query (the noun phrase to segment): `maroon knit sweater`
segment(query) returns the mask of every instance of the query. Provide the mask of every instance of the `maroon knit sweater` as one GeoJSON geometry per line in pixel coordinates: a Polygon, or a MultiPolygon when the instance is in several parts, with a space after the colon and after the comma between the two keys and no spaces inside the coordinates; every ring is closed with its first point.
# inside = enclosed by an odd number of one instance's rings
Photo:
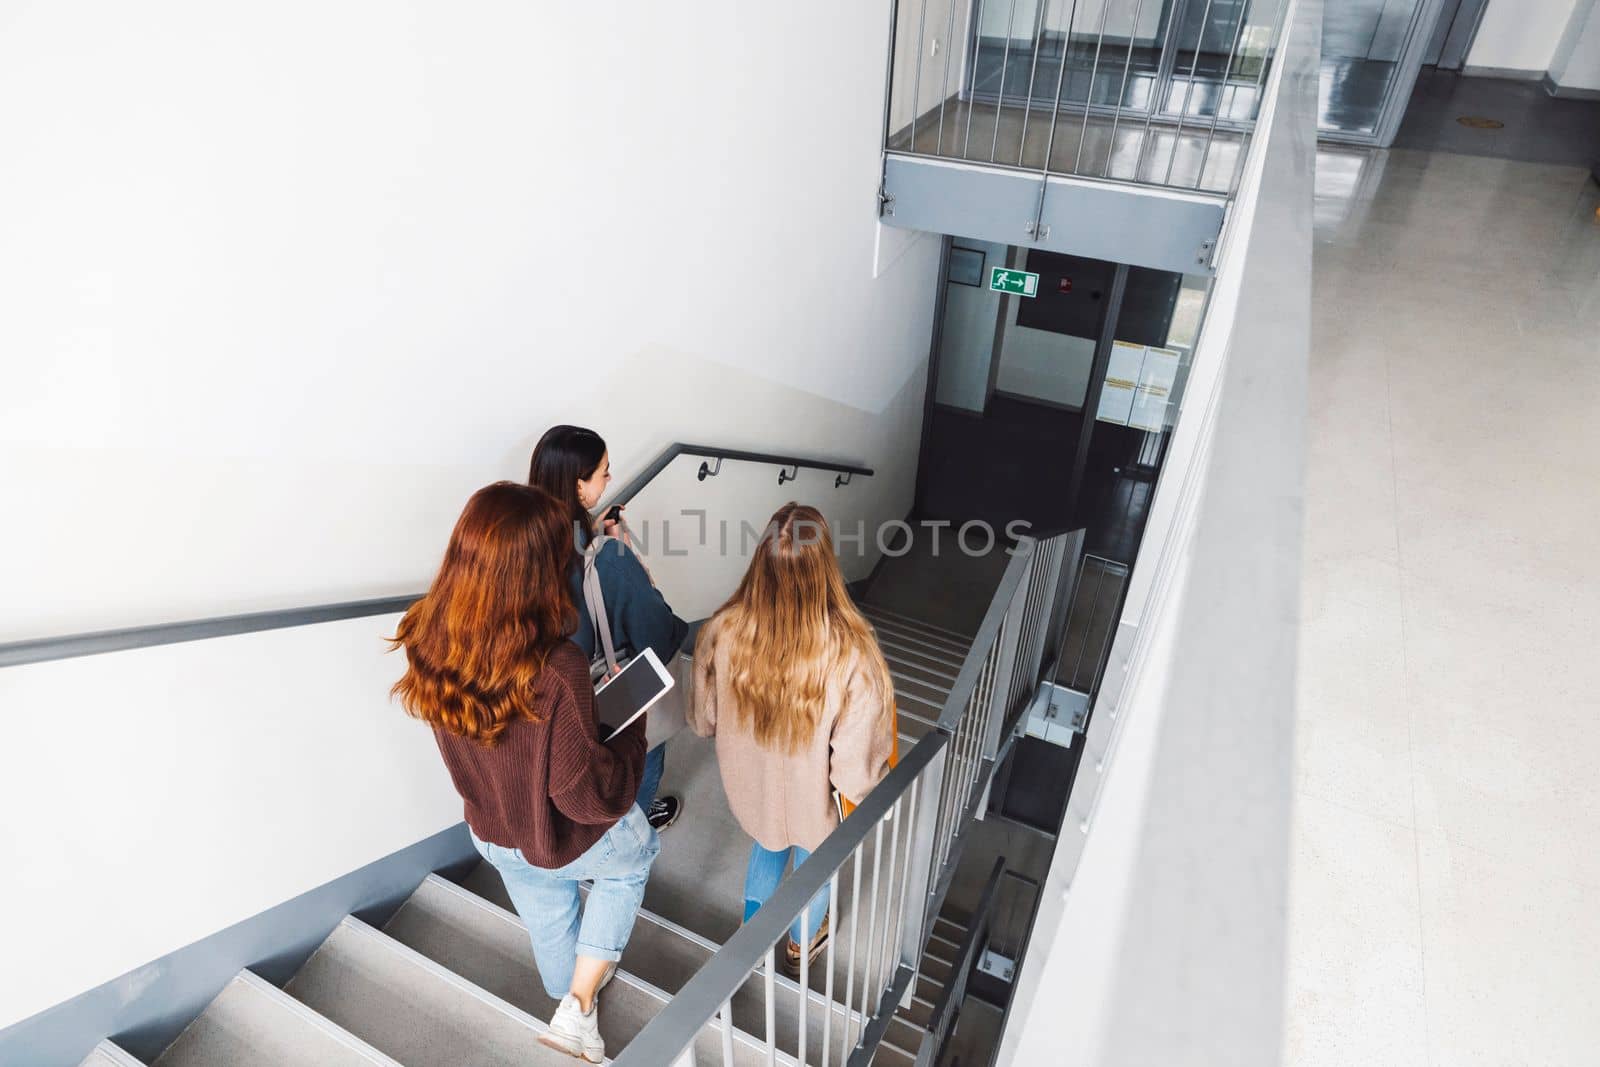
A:
{"type": "Polygon", "coordinates": [[[465,820],[480,840],[520,850],[529,863],[548,870],[565,866],[585,853],[630,809],[638,792],[646,749],[643,717],[608,743],[599,742],[588,662],[577,646],[568,641],[554,649],[536,681],[535,707],[542,721],[515,719],[491,748],[435,727],[436,741],[455,786],[465,802],[465,820]]]}

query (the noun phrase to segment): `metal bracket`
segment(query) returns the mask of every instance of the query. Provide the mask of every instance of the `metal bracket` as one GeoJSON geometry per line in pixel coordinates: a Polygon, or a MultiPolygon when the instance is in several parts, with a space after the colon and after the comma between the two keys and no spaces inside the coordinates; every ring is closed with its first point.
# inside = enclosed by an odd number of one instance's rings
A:
{"type": "Polygon", "coordinates": [[[887,191],[886,185],[880,184],[877,194],[879,216],[893,217],[895,197],[887,191]]]}
{"type": "Polygon", "coordinates": [[[715,458],[715,466],[711,466],[707,462],[702,461],[697,474],[697,479],[703,481],[709,477],[713,477],[720,473],[720,468],[722,464],[722,457],[715,458]]]}
{"type": "Polygon", "coordinates": [[[853,476],[853,472],[836,475],[835,482],[835,489],[849,484],[853,476]]]}
{"type": "Polygon", "coordinates": [[[1210,240],[1201,244],[1196,261],[1198,265],[1209,265],[1216,247],[1216,240],[1210,240]]]}
{"type": "Polygon", "coordinates": [[[797,480],[799,467],[798,465],[791,465],[791,466],[781,469],[778,475],[778,484],[781,486],[788,481],[797,480]]]}
{"type": "Polygon", "coordinates": [[[976,965],[980,972],[991,976],[1008,983],[1012,981],[1015,971],[1015,961],[992,950],[986,948],[976,965]]]}

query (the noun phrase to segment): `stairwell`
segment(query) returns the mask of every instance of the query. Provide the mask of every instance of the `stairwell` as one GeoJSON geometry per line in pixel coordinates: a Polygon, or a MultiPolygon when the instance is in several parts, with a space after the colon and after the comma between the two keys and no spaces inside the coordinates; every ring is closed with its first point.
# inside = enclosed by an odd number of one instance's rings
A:
{"type": "MultiPolygon", "coordinates": [[[[438,872],[428,875],[381,929],[351,915],[342,920],[281,990],[247,969],[231,980],[149,1067],[397,1064],[406,1067],[572,1063],[537,1040],[557,1006],[538,983],[526,931],[493,868],[481,862],[456,883],[438,872]]],[[[615,978],[601,996],[601,1026],[609,1057],[618,1055],[740,926],[743,872],[749,844],[725,805],[711,744],[684,733],[670,743],[666,788],[685,797],[687,814],[664,837],[644,903],[615,978]]],[[[841,989],[866,969],[840,952],[830,977],[820,965],[811,969],[801,1038],[801,985],[782,974],[753,973],[730,999],[731,1030],[715,1020],[700,1033],[693,1052],[701,1062],[802,1063],[842,1062],[865,1023],[827,995],[829,977],[841,989]],[[767,1056],[769,1025],[776,1051],[767,1056]]],[[[972,644],[972,637],[865,604],[895,678],[901,753],[933,729],[972,644]]],[[[868,1062],[907,1067],[917,1063],[927,1024],[955,972],[968,931],[965,916],[950,911],[935,918],[915,982],[868,1062]]],[[[95,1048],[84,1065],[144,1066],[108,1039],[95,1048]]],[[[852,916],[846,908],[834,917],[835,936],[842,938],[852,916]]]]}

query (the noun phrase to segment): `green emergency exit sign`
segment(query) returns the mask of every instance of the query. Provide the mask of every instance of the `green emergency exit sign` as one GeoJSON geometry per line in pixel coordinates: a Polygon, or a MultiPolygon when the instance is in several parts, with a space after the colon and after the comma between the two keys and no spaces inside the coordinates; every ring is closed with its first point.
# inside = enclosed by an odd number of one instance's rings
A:
{"type": "Polygon", "coordinates": [[[1039,274],[999,267],[995,267],[990,270],[989,290],[1032,298],[1037,295],[1039,274]]]}

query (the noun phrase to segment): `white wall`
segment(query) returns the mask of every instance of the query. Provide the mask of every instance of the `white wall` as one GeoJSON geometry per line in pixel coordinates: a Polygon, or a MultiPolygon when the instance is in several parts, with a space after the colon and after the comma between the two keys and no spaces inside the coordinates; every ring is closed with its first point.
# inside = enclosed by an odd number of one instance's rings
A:
{"type": "Polygon", "coordinates": [[[1023,298],[1012,299],[1005,329],[996,386],[999,391],[1074,408],[1082,408],[1092,368],[1095,345],[1094,340],[1019,325],[1018,320],[1023,298]]]}
{"type": "MultiPolygon", "coordinates": [[[[418,590],[426,583],[466,494],[490,479],[522,476],[533,440],[553,420],[587,422],[607,434],[622,479],[674,438],[862,459],[881,473],[837,492],[821,474],[780,490],[769,468],[697,483],[686,460],[636,505],[636,520],[702,505],[758,521],[789,495],[819,500],[842,520],[898,518],[910,503],[938,247],[933,239],[897,243],[895,257],[873,260],[887,10],[882,4],[752,5],[721,0],[688,19],[671,6],[291,2],[257,9],[169,0],[138,6],[78,0],[48,5],[0,4],[0,290],[0,500],[0,640],[418,590]]],[[[393,620],[365,621],[0,671],[0,701],[15,734],[0,750],[0,838],[8,868],[0,898],[0,1027],[451,824],[460,814],[425,733],[386,699],[399,662],[378,652],[393,620]]],[[[681,612],[699,614],[724,597],[741,561],[704,554],[655,564],[681,612]]]]}
{"type": "Polygon", "coordinates": [[[1466,61],[1466,67],[1527,72],[1540,75],[1549,68],[1558,43],[1574,10],[1575,0],[1489,0],[1466,61]]]}
{"type": "Polygon", "coordinates": [[[962,239],[961,246],[982,251],[985,257],[980,287],[951,283],[946,286],[946,301],[940,339],[939,371],[936,386],[936,401],[941,404],[981,414],[986,409],[994,353],[996,320],[1003,296],[986,288],[988,273],[992,268],[1006,265],[1007,245],[962,239]]]}
{"type": "Polygon", "coordinates": [[[1600,90],[1600,0],[1579,0],[1550,64],[1549,76],[1561,90],[1590,91],[1600,90]]]}
{"type": "MultiPolygon", "coordinates": [[[[968,49],[968,6],[955,0],[925,0],[915,5],[902,5],[896,25],[893,83],[890,117],[890,131],[901,131],[911,124],[913,114],[920,117],[958,93],[972,67],[968,49]]],[[[879,4],[866,5],[877,12],[879,4]]],[[[887,20],[886,9],[881,16],[887,20]]]]}

